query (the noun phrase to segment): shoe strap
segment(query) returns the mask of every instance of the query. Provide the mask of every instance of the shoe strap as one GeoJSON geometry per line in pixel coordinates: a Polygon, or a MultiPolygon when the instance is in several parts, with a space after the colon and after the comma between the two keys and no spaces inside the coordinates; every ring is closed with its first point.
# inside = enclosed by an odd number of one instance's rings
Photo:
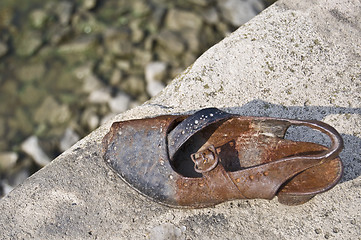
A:
{"type": "MultiPolygon", "coordinates": [[[[236,116],[236,115],[225,112],[216,108],[207,108],[196,112],[192,115],[189,116],[175,127],[167,136],[168,144],[169,158],[172,160],[175,154],[186,141],[192,136],[206,127],[217,122],[223,121],[232,117],[236,116]]],[[[297,159],[301,161],[304,159],[321,160],[326,160],[336,158],[341,150],[343,149],[343,141],[341,136],[334,128],[327,124],[316,120],[304,120],[282,119],[276,119],[283,121],[288,122],[290,127],[291,125],[300,126],[306,126],[325,133],[331,140],[331,145],[328,150],[319,154],[312,155],[291,157],[282,159],[282,161],[285,161],[297,159]]],[[[264,120],[274,119],[265,117],[264,120]]]]}
{"type": "Polygon", "coordinates": [[[208,108],[195,112],[194,114],[189,116],[175,127],[172,131],[170,131],[167,138],[168,144],[169,158],[172,160],[175,154],[186,141],[192,136],[206,127],[214,123],[224,120],[228,119],[234,115],[223,111],[216,108],[208,108]]]}

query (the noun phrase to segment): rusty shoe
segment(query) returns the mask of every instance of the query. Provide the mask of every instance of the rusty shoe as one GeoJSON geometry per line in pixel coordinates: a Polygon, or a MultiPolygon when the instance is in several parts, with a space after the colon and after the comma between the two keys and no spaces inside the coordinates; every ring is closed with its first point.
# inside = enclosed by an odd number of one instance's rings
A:
{"type": "Polygon", "coordinates": [[[326,191],[335,186],[342,176],[343,168],[342,163],[338,156],[343,147],[342,138],[334,128],[320,121],[312,121],[283,119],[263,117],[248,117],[231,114],[215,108],[208,108],[199,111],[189,116],[169,115],[152,118],[117,122],[113,123],[110,131],[103,139],[104,160],[123,180],[140,193],[159,203],[175,207],[197,208],[211,206],[225,201],[237,199],[252,199],[256,198],[271,199],[277,196],[280,203],[291,205],[296,205],[306,202],[319,193],[326,191]],[[315,143],[294,141],[283,138],[287,130],[291,125],[305,126],[318,130],[326,134],[332,141],[330,148],[315,143]]]}

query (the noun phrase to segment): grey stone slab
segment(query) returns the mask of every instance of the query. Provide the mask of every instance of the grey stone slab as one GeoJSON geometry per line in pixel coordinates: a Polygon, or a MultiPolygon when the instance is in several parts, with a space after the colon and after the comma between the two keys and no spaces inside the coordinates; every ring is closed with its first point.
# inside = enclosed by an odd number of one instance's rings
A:
{"type": "MultiPolygon", "coordinates": [[[[108,130],[111,122],[106,123],[31,177],[0,201],[0,239],[242,239],[358,239],[361,235],[361,102],[361,5],[360,1],[327,0],[309,1],[298,1],[285,0],[276,3],[209,50],[159,94],[143,105],[117,116],[114,120],[130,119],[165,114],[191,112],[204,107],[215,106],[231,112],[248,115],[271,116],[322,120],[334,126],[342,135],[345,141],[345,149],[341,154],[345,167],[345,173],[340,184],[328,192],[319,195],[306,204],[293,207],[281,205],[276,200],[243,200],[228,202],[210,208],[194,210],[171,209],[150,201],[130,188],[105,165],[102,159],[101,140],[108,130]]],[[[318,139],[301,128],[293,136],[306,140],[318,139]]]]}

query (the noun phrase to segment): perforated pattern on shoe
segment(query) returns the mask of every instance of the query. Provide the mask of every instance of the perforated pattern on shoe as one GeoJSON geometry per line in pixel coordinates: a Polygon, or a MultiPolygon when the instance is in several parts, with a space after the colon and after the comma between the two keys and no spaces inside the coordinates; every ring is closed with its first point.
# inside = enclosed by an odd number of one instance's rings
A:
{"type": "Polygon", "coordinates": [[[182,145],[192,136],[197,132],[208,126],[212,124],[229,118],[233,116],[233,115],[215,108],[207,108],[199,111],[190,116],[177,125],[168,135],[167,139],[168,143],[169,156],[172,161],[175,154],[182,145]]]}

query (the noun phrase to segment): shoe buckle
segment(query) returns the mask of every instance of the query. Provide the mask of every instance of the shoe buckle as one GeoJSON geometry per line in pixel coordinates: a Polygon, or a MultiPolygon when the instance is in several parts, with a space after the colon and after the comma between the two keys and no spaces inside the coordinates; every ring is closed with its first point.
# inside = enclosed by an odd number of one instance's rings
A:
{"type": "Polygon", "coordinates": [[[215,168],[218,162],[218,155],[217,155],[215,147],[211,144],[207,149],[191,154],[191,158],[194,163],[195,163],[194,168],[196,172],[201,173],[207,172],[210,171],[215,168]]]}

